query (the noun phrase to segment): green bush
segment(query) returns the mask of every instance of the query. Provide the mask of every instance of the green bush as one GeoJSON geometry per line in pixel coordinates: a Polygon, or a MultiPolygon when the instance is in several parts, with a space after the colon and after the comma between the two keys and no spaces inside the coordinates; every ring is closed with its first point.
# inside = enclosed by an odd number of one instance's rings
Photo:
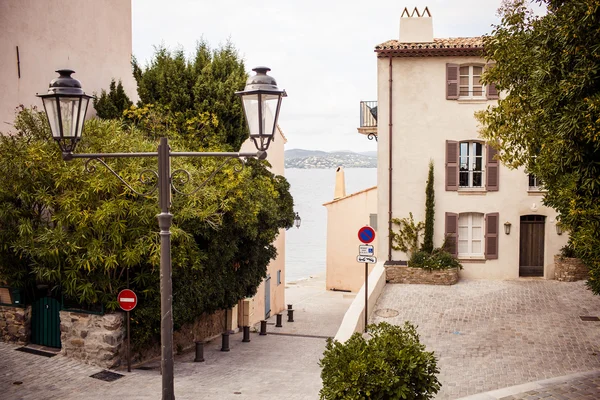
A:
{"type": "Polygon", "coordinates": [[[403,328],[383,322],[369,327],[370,340],[366,340],[361,333],[356,333],[344,344],[329,338],[323,358],[319,363],[322,368],[321,376],[323,381],[323,387],[320,392],[320,399],[326,400],[339,399],[387,399],[424,400],[431,399],[439,390],[441,386],[436,376],[439,372],[434,353],[425,351],[425,346],[420,343],[415,327],[406,321],[403,328]]]}
{"type": "Polygon", "coordinates": [[[421,268],[428,270],[441,270],[445,269],[458,268],[462,269],[462,266],[458,260],[451,254],[442,248],[436,248],[430,253],[424,251],[420,251],[413,254],[408,263],[408,267],[421,268]]]}

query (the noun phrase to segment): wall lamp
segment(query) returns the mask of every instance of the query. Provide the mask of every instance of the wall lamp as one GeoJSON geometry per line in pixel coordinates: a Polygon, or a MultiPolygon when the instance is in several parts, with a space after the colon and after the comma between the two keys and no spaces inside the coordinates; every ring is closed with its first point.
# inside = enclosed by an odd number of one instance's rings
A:
{"type": "Polygon", "coordinates": [[[504,223],[504,230],[506,235],[509,235],[511,230],[511,226],[512,224],[508,221],[504,223]]]}

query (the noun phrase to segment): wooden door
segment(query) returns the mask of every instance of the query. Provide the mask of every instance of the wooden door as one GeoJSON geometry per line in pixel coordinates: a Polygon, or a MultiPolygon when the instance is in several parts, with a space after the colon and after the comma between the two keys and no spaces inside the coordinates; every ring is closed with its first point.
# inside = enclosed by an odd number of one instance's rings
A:
{"type": "Polygon", "coordinates": [[[519,261],[519,276],[529,277],[536,276],[544,276],[544,242],[545,216],[536,215],[521,216],[520,223],[520,238],[519,261]]]}
{"type": "Polygon", "coordinates": [[[31,329],[31,342],[35,344],[59,348],[61,347],[60,328],[60,316],[59,312],[61,308],[60,304],[56,299],[49,297],[43,297],[35,302],[32,306],[31,329]]]}
{"type": "Polygon", "coordinates": [[[270,302],[271,298],[270,293],[271,279],[270,275],[267,275],[267,277],[265,281],[265,319],[267,319],[270,317],[271,307],[270,302]]]}

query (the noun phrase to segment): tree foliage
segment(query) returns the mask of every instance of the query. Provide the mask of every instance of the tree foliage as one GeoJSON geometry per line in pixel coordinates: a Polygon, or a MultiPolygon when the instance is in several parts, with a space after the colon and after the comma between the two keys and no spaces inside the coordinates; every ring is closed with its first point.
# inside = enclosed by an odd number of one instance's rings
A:
{"type": "Polygon", "coordinates": [[[109,86],[109,91],[103,90],[101,91],[101,95],[93,100],[93,105],[99,118],[108,119],[119,119],[123,116],[123,112],[133,105],[133,103],[124,91],[121,80],[116,84],[113,78],[109,86]]]}
{"type": "MultiPolygon", "coordinates": [[[[100,304],[109,310],[116,309],[116,293],[127,286],[127,273],[130,279],[130,287],[139,294],[140,300],[132,326],[134,339],[140,347],[156,339],[160,328],[159,240],[156,216],[159,210],[156,196],[142,197],[134,194],[114,176],[105,170],[89,173],[80,161],[62,161],[57,145],[52,141],[45,114],[24,109],[17,118],[15,135],[0,135],[0,170],[5,178],[0,183],[0,279],[35,295],[35,285],[45,284],[67,300],[83,307],[100,304]]],[[[231,166],[225,168],[202,190],[190,196],[177,195],[173,197],[174,224],[172,228],[173,302],[175,328],[192,321],[203,313],[231,307],[244,297],[253,295],[266,273],[266,266],[277,253],[272,244],[280,229],[292,226],[293,204],[287,181],[270,173],[263,162],[254,160],[250,162],[237,174],[231,166]]],[[[92,119],[86,123],[86,133],[77,150],[84,153],[156,151],[157,142],[136,127],[124,125],[119,121],[92,119]]],[[[109,161],[110,166],[128,182],[135,182],[143,170],[156,168],[155,158],[128,158],[109,161]]],[[[221,161],[178,158],[173,160],[173,170],[185,169],[200,183],[221,161]]],[[[173,179],[182,191],[190,190],[176,174],[173,179]]],[[[176,139],[171,141],[174,152],[185,150],[176,139]]],[[[141,192],[145,187],[139,182],[135,188],[141,192]]]]}
{"type": "Polygon", "coordinates": [[[154,57],[143,69],[134,57],[133,64],[134,76],[137,82],[140,107],[151,105],[163,113],[169,113],[174,130],[190,136],[189,146],[210,147],[219,144],[229,151],[237,151],[248,136],[246,124],[241,102],[234,93],[244,89],[247,78],[245,67],[234,46],[230,43],[213,50],[203,40],[197,44],[195,55],[188,60],[182,49],[171,51],[163,46],[157,47],[154,57]],[[186,129],[208,115],[213,116],[218,123],[210,129],[198,130],[186,129]]]}
{"type": "Polygon", "coordinates": [[[344,343],[328,339],[323,358],[320,362],[323,387],[320,392],[320,398],[324,400],[381,399],[427,400],[433,398],[441,386],[436,376],[439,372],[436,359],[433,352],[427,352],[424,345],[420,343],[415,327],[407,321],[403,328],[383,322],[376,325],[369,325],[368,330],[370,337],[367,341],[361,333],[355,333],[344,343]]]}
{"type": "Polygon", "coordinates": [[[485,82],[494,82],[506,95],[498,104],[477,115],[482,125],[482,136],[497,146],[501,162],[511,167],[524,167],[539,178],[547,191],[543,203],[559,211],[559,222],[569,231],[572,244],[576,252],[590,268],[589,285],[596,294],[600,294],[600,0],[544,0],[548,14],[537,18],[527,6],[524,0],[505,1],[500,11],[502,21],[484,41],[486,57],[496,63],[485,76],[485,82]]]}
{"type": "Polygon", "coordinates": [[[426,208],[425,212],[424,235],[424,241],[421,250],[427,253],[432,253],[434,246],[433,242],[434,232],[435,208],[434,177],[434,168],[433,161],[430,161],[429,166],[428,178],[427,180],[425,194],[426,192],[426,208]]]}
{"type": "Polygon", "coordinates": [[[396,226],[398,226],[398,231],[391,230],[389,234],[390,234],[392,241],[392,249],[401,251],[405,253],[410,257],[419,250],[420,237],[424,227],[424,223],[420,221],[415,223],[412,212],[409,213],[409,218],[393,218],[392,223],[396,226]]]}

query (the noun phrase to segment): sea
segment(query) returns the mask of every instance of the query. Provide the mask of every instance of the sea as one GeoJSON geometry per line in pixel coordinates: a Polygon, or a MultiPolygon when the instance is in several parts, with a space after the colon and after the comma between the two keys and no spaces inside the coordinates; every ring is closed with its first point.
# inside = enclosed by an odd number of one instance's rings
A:
{"type": "MultiPolygon", "coordinates": [[[[286,282],[294,282],[325,273],[326,267],[326,247],[327,213],[323,204],[332,200],[334,195],[336,169],[285,169],[285,176],[290,184],[290,191],[294,199],[294,211],[298,212],[301,219],[301,224],[300,228],[291,227],[286,233],[286,269],[285,278],[286,282]]],[[[377,182],[377,168],[349,168],[344,170],[347,195],[375,186],[377,182]]]]}

